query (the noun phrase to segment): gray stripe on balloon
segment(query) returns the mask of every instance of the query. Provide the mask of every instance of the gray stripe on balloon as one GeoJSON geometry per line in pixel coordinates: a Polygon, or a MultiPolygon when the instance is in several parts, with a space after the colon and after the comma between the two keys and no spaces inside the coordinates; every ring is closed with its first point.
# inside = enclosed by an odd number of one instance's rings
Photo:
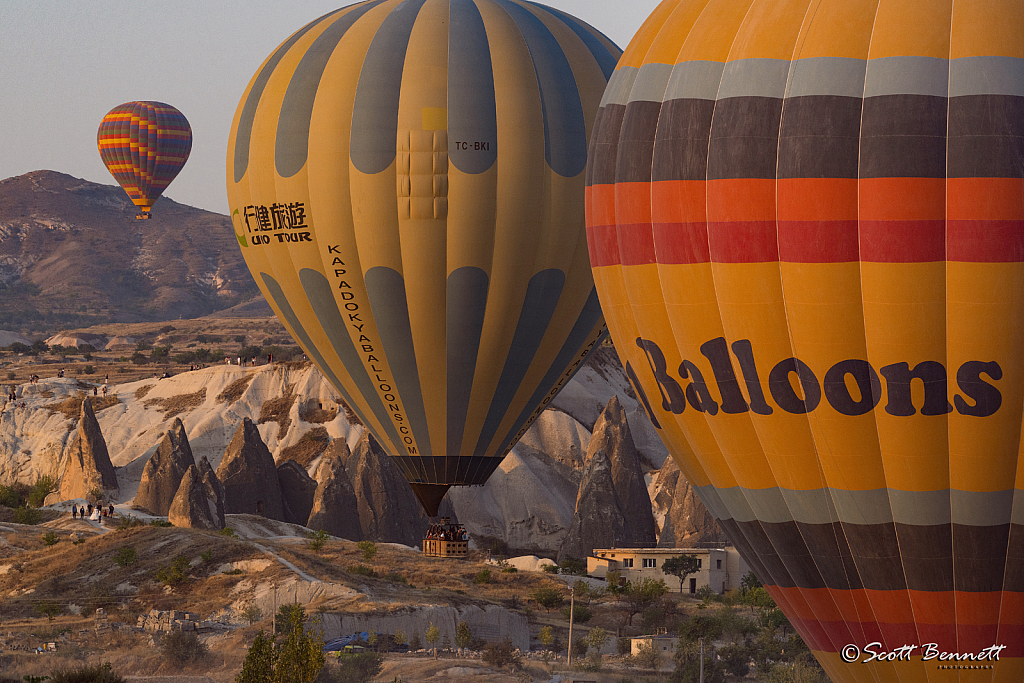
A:
{"type": "Polygon", "coordinates": [[[786,95],[787,98],[810,96],[837,96],[861,99],[863,95],[867,60],[863,59],[835,57],[814,57],[796,60],[792,63],[786,95]]]}
{"type": "Polygon", "coordinates": [[[486,271],[476,267],[467,266],[455,269],[447,279],[446,310],[447,416],[447,442],[446,453],[450,456],[458,456],[461,452],[486,309],[489,281],[486,271]]]}
{"type": "MultiPolygon", "coordinates": [[[[300,281],[311,306],[321,326],[347,373],[351,378],[365,401],[391,441],[400,449],[406,448],[373,383],[351,338],[347,333],[347,325],[339,309],[329,281],[321,272],[304,267],[299,272],[300,281]]],[[[354,408],[356,404],[349,400],[349,405],[354,408]]]]}
{"type": "MultiPolygon", "coordinates": [[[[613,54],[609,52],[605,44],[577,19],[555,8],[527,0],[528,4],[555,16],[570,28],[583,42],[594,58],[604,75],[606,81],[610,78],[621,54],[621,48],[618,54],[613,54]]],[[[610,43],[616,44],[602,33],[601,35],[610,43]]]]}
{"type": "Polygon", "coordinates": [[[1000,95],[1024,97],[1024,59],[1015,57],[995,56],[975,56],[955,59],[950,62],[949,75],[949,97],[980,95],[1000,95]]]}
{"type": "Polygon", "coordinates": [[[234,182],[239,183],[247,170],[252,130],[260,99],[272,74],[283,57],[294,44],[311,29],[338,12],[345,11],[343,7],[317,19],[298,30],[279,47],[266,62],[254,81],[241,112],[236,133],[234,153],[234,182]]]}
{"type": "Polygon", "coordinates": [[[372,175],[386,170],[396,157],[396,136],[402,77],[410,35],[424,0],[406,0],[390,12],[375,34],[367,51],[360,73],[353,106],[350,145],[350,159],[361,173],[372,175]]]}
{"type": "Polygon", "coordinates": [[[866,71],[864,98],[889,95],[921,95],[947,98],[949,83],[949,59],[920,56],[895,56],[868,60],[866,71]]]}
{"type": "MultiPolygon", "coordinates": [[[[590,334],[601,321],[602,313],[596,290],[592,289],[563,346],[533,394],[500,445],[503,447],[512,440],[529,418],[534,409],[538,406],[578,354],[583,352],[583,345],[590,334]]],[[[572,374],[573,376],[586,363],[581,361],[572,374]]],[[[563,387],[572,379],[570,375],[563,387]]],[[[597,340],[595,347],[602,341],[597,340]]]]}
{"type": "Polygon", "coordinates": [[[397,390],[407,415],[421,456],[431,457],[432,451],[411,329],[405,284],[402,275],[388,267],[379,266],[368,269],[364,278],[371,309],[397,390]]]}
{"type": "Polygon", "coordinates": [[[782,98],[785,94],[790,64],[788,60],[761,58],[750,58],[728,62],[725,66],[717,96],[718,100],[736,97],[755,97],[782,98]]]}
{"type": "Polygon", "coordinates": [[[323,31],[304,53],[290,80],[281,108],[277,130],[275,149],[275,164],[278,174],[284,178],[291,177],[300,171],[307,161],[311,113],[324,69],[338,44],[353,24],[367,12],[380,4],[384,0],[377,0],[355,8],[337,20],[323,31]]]}
{"type": "Polygon", "coordinates": [[[451,161],[461,172],[472,174],[483,173],[492,167],[497,157],[497,127],[496,104],[491,54],[485,26],[478,9],[472,0],[451,0],[450,11],[448,73],[448,120],[449,138],[450,142],[467,141],[488,143],[488,150],[478,150],[472,146],[449,146],[448,154],[451,161]]]}
{"type": "Polygon", "coordinates": [[[547,269],[534,275],[530,280],[511,345],[475,448],[475,454],[481,455],[486,453],[528,370],[546,332],[558,303],[565,281],[565,274],[559,269],[547,269]]]}
{"type": "Polygon", "coordinates": [[[639,71],[636,67],[624,66],[614,72],[610,78],[607,85],[600,104],[600,108],[610,105],[625,105],[628,101],[630,93],[639,71]]]}
{"type": "Polygon", "coordinates": [[[299,343],[316,362],[332,385],[339,391],[350,406],[355,404],[321,353],[312,342],[287,299],[281,287],[274,277],[262,271],[260,275],[272,298],[280,310],[283,317],[292,328],[299,343]]]}
{"type": "Polygon", "coordinates": [[[550,168],[556,173],[564,177],[575,177],[584,171],[587,161],[588,143],[585,118],[575,77],[562,47],[540,19],[521,6],[507,0],[493,0],[510,15],[522,34],[530,51],[540,91],[545,135],[545,158],[550,168]]]}

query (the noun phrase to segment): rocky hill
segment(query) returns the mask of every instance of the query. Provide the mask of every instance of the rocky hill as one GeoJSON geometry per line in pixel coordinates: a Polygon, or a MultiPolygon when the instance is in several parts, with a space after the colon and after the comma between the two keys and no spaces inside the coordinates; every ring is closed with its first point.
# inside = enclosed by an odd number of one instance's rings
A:
{"type": "MultiPolygon", "coordinates": [[[[0,415],[0,483],[18,480],[29,484],[41,476],[98,482],[99,463],[83,468],[82,442],[96,443],[95,431],[82,415],[93,412],[110,462],[116,469],[116,485],[101,485],[117,503],[137,503],[142,489],[165,488],[165,504],[173,497],[187,465],[205,459],[223,480],[226,460],[246,451],[263,450],[278,469],[277,476],[260,475],[261,480],[289,477],[304,493],[285,520],[331,530],[347,538],[415,544],[427,521],[397,469],[348,413],[312,364],[296,362],[252,367],[220,365],[182,373],[165,379],[149,378],[111,386],[107,395],[92,397],[92,385],[75,378],[46,377],[16,386],[17,401],[5,405],[0,415]],[[167,444],[168,432],[187,444],[191,455],[180,468],[153,467],[154,455],[176,447],[167,444]],[[326,514],[339,505],[323,505],[325,499],[349,501],[342,519],[326,514]],[[162,469],[175,469],[174,482],[146,482],[162,469]],[[81,408],[85,395],[94,403],[88,412],[81,408]],[[327,456],[339,460],[318,471],[327,456]],[[302,508],[304,520],[291,518],[302,508]]],[[[516,555],[524,551],[554,557],[560,552],[574,556],[631,539],[635,544],[669,546],[723,540],[719,530],[679,473],[643,411],[631,396],[612,348],[601,349],[538,420],[483,487],[455,488],[448,495],[445,512],[465,524],[476,546],[516,555]],[[605,497],[618,502],[602,512],[601,524],[591,524],[589,506],[605,497]],[[602,466],[612,474],[603,478],[586,474],[602,466]]],[[[154,505],[148,492],[142,508],[164,515],[166,504],[154,505]]],[[[254,509],[227,509],[229,513],[258,511],[254,509]]],[[[103,450],[91,445],[85,453],[103,450]]],[[[269,506],[263,514],[276,516],[269,506]]]]}
{"type": "Polygon", "coordinates": [[[152,321],[197,317],[219,311],[252,299],[258,292],[237,246],[229,218],[162,198],[155,205],[151,221],[135,221],[136,209],[119,187],[93,183],[52,171],[37,171],[0,181],[0,329],[37,332],[98,323],[152,321]]]}

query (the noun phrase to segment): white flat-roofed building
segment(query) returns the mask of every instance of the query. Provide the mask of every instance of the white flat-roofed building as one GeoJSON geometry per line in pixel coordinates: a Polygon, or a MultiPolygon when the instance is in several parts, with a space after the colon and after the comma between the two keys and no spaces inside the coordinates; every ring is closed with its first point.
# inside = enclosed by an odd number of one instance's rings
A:
{"type": "Polygon", "coordinates": [[[751,569],[733,546],[727,546],[722,548],[617,548],[595,549],[592,556],[587,558],[587,574],[594,577],[605,578],[610,571],[618,571],[621,579],[631,581],[643,578],[663,579],[670,590],[677,591],[681,588],[678,577],[663,572],[662,567],[666,559],[685,554],[694,555],[698,561],[698,572],[685,578],[681,592],[693,594],[707,585],[720,594],[734,588],[739,588],[743,577],[751,569]]]}

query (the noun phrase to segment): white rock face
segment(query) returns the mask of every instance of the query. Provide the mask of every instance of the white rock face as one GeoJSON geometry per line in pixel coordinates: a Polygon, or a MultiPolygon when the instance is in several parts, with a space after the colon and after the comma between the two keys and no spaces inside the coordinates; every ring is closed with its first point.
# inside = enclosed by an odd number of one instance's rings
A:
{"type": "Polygon", "coordinates": [[[0,347],[4,347],[9,346],[14,343],[19,343],[31,345],[32,341],[25,337],[17,333],[0,329],[0,347]]]}

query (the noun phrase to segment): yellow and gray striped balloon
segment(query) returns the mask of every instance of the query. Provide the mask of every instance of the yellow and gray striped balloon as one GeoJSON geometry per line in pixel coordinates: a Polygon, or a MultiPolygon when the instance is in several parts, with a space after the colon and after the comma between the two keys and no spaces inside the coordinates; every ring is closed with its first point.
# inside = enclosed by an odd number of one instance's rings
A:
{"type": "Polygon", "coordinates": [[[374,0],[340,9],[305,26],[285,41],[261,66],[241,99],[232,128],[227,158],[227,183],[230,209],[239,244],[259,287],[285,326],[399,465],[431,515],[450,485],[482,484],[605,332],[590,269],[584,223],[584,176],[589,138],[603,90],[621,51],[595,29],[560,11],[519,0],[374,0]]]}

